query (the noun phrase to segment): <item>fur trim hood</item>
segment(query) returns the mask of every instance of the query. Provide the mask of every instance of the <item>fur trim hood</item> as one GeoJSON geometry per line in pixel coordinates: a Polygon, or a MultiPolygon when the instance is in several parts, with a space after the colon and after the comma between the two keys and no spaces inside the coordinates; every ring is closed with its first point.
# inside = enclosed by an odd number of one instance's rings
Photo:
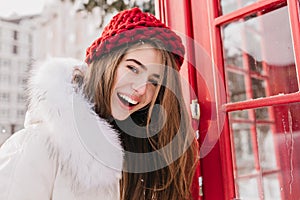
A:
{"type": "Polygon", "coordinates": [[[58,169],[70,176],[76,184],[85,187],[97,187],[114,183],[120,179],[121,175],[123,156],[123,150],[119,140],[119,135],[106,121],[98,117],[93,110],[91,105],[78,90],[75,85],[71,83],[74,69],[76,67],[84,70],[88,67],[81,62],[73,59],[61,58],[51,58],[32,71],[32,74],[29,80],[29,107],[25,121],[25,128],[33,124],[39,124],[48,130],[40,133],[46,135],[47,141],[47,147],[50,153],[50,157],[58,161],[58,169]]]}

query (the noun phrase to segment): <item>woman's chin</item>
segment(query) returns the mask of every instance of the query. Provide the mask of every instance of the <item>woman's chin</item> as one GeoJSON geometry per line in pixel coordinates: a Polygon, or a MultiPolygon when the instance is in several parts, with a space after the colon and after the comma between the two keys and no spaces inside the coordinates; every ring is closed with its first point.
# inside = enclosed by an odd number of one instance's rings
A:
{"type": "Polygon", "coordinates": [[[123,114],[119,113],[114,113],[116,114],[112,113],[113,118],[117,120],[122,121],[126,119],[130,116],[130,113],[121,113],[123,114]]]}

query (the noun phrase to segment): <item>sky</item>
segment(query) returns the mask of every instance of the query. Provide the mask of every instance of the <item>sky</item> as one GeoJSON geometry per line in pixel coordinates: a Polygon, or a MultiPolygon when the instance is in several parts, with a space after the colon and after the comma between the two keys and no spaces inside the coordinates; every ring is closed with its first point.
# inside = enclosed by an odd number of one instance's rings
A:
{"type": "Polygon", "coordinates": [[[20,15],[24,15],[35,14],[41,12],[45,2],[52,1],[50,0],[0,0],[0,16],[2,17],[6,17],[12,14],[12,13],[16,13],[20,15]]]}

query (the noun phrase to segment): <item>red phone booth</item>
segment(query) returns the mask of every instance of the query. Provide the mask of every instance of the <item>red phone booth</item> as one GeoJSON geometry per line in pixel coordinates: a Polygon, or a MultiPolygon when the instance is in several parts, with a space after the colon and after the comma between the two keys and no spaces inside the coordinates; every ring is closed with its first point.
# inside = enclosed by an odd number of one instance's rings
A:
{"type": "Polygon", "coordinates": [[[201,115],[199,120],[194,119],[194,128],[199,130],[200,158],[200,164],[195,184],[199,184],[199,191],[194,193],[195,199],[221,200],[238,199],[276,199],[289,200],[300,199],[300,92],[300,0],[179,0],[175,1],[167,0],[156,0],[157,10],[161,19],[174,29],[186,36],[185,42],[188,50],[186,62],[182,72],[183,77],[189,80],[191,89],[189,101],[197,99],[200,105],[201,115]]]}

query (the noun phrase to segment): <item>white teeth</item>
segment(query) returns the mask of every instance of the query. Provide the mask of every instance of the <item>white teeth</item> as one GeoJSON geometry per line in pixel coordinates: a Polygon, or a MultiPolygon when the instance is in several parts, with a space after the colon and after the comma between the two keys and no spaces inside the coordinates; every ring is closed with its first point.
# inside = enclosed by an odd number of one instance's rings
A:
{"type": "Polygon", "coordinates": [[[138,102],[125,95],[121,94],[118,95],[122,98],[123,98],[123,99],[131,104],[136,105],[138,102]]]}

